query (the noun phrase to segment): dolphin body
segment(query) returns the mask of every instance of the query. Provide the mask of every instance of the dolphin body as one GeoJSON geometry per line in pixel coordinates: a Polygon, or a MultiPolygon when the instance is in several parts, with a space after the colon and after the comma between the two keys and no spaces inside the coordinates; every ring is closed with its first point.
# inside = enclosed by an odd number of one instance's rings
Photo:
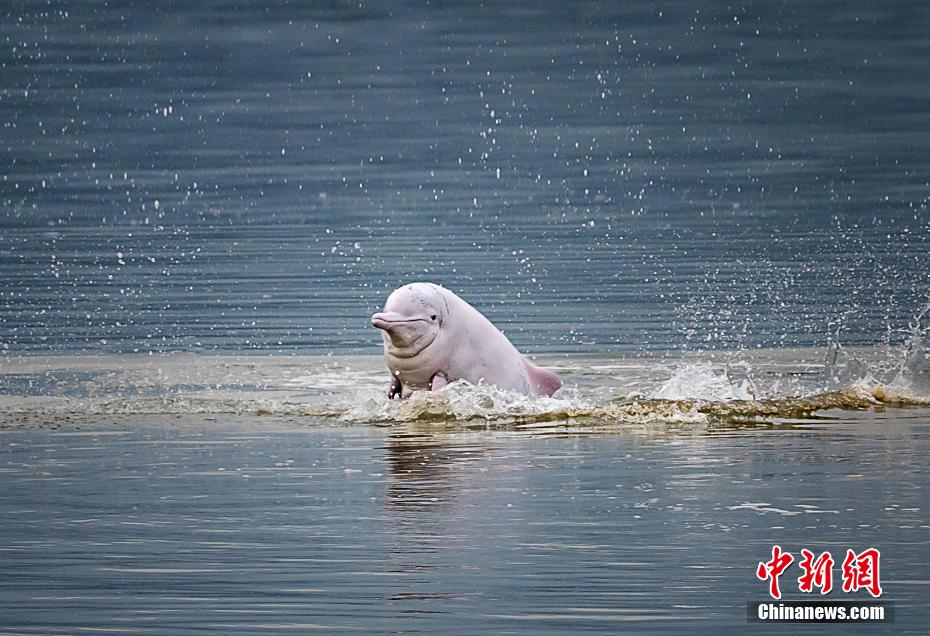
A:
{"type": "Polygon", "coordinates": [[[507,337],[482,314],[454,293],[436,284],[416,281],[399,288],[389,295],[382,312],[372,315],[372,325],[383,332],[384,356],[392,378],[388,393],[389,398],[408,396],[411,390],[436,390],[448,383],[463,379],[474,384],[484,383],[530,395],[551,395],[561,387],[561,381],[555,373],[532,364],[514,347],[507,337]]]}

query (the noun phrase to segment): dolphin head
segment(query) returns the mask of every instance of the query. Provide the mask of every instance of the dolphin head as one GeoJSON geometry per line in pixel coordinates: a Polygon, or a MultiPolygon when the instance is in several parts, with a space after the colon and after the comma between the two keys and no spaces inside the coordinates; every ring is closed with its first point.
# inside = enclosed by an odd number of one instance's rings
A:
{"type": "Polygon", "coordinates": [[[385,346],[394,357],[412,357],[420,353],[435,340],[443,324],[445,304],[437,286],[425,283],[413,283],[397,289],[388,297],[383,311],[372,315],[371,322],[374,327],[383,331],[385,346]]]}

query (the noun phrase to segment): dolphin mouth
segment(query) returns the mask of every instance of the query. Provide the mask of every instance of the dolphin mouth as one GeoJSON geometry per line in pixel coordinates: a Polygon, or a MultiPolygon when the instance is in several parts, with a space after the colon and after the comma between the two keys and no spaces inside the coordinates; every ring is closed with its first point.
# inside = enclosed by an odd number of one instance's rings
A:
{"type": "Polygon", "coordinates": [[[389,319],[384,317],[380,314],[375,314],[371,319],[372,326],[383,331],[389,331],[399,325],[420,322],[428,322],[425,318],[402,319],[389,319]]]}

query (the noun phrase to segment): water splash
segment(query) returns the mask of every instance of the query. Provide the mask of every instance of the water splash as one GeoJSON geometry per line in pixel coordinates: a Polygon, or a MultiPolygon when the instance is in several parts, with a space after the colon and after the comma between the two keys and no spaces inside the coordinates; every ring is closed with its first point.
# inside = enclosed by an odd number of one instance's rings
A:
{"type": "Polygon", "coordinates": [[[908,334],[903,345],[897,374],[892,381],[892,385],[912,394],[923,395],[930,395],[930,303],[915,318],[910,325],[908,334]]]}
{"type": "Polygon", "coordinates": [[[930,303],[912,318],[899,346],[886,346],[878,357],[874,351],[861,350],[848,350],[842,346],[838,330],[828,341],[828,346],[824,362],[824,375],[825,387],[829,389],[840,389],[847,387],[885,390],[901,397],[912,396],[921,398],[930,396],[930,303]]]}
{"type": "Polygon", "coordinates": [[[676,369],[672,377],[664,383],[652,397],[664,400],[690,400],[713,401],[754,400],[758,395],[758,391],[751,379],[733,380],[727,367],[715,366],[709,363],[695,363],[684,365],[676,369]]]}
{"type": "Polygon", "coordinates": [[[501,423],[521,421],[535,421],[570,418],[593,412],[597,406],[576,389],[568,388],[560,392],[558,397],[533,397],[483,384],[476,385],[460,380],[434,392],[418,391],[405,400],[372,400],[350,409],[342,415],[341,419],[356,422],[374,421],[383,422],[397,422],[443,420],[493,420],[501,423]]]}
{"type": "Polygon", "coordinates": [[[0,365],[0,426],[110,415],[243,415],[314,418],[357,424],[385,425],[406,422],[456,422],[467,425],[543,426],[550,422],[586,426],[620,422],[647,425],[652,423],[771,422],[816,418],[825,411],[870,409],[888,405],[906,407],[930,405],[930,307],[915,317],[901,348],[846,349],[835,339],[826,355],[815,350],[764,350],[697,355],[678,360],[579,356],[554,358],[546,362],[561,374],[566,385],[553,397],[531,397],[490,386],[456,382],[437,392],[416,392],[407,400],[389,400],[385,393],[386,376],[380,356],[330,357],[241,357],[203,356],[56,358],[4,359],[0,365]]]}

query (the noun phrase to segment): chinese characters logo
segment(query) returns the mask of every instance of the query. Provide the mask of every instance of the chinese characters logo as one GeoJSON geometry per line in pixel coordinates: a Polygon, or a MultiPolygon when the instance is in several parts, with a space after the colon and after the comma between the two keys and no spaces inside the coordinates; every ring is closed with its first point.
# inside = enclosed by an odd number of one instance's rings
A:
{"type": "MultiPolygon", "coordinates": [[[[877,599],[882,593],[880,582],[880,551],[874,548],[869,548],[858,553],[849,548],[841,566],[843,592],[853,593],[863,589],[877,599]]],[[[801,560],[797,563],[803,572],[798,578],[798,589],[804,593],[813,593],[814,588],[818,588],[821,595],[828,594],[833,588],[833,572],[834,560],[830,552],[826,551],[817,556],[809,550],[801,549],[801,560]]],[[[772,555],[769,561],[759,563],[756,572],[757,579],[769,582],[769,595],[776,600],[781,599],[781,592],[779,578],[795,560],[793,555],[782,550],[779,545],[773,545],[772,555]]]]}

